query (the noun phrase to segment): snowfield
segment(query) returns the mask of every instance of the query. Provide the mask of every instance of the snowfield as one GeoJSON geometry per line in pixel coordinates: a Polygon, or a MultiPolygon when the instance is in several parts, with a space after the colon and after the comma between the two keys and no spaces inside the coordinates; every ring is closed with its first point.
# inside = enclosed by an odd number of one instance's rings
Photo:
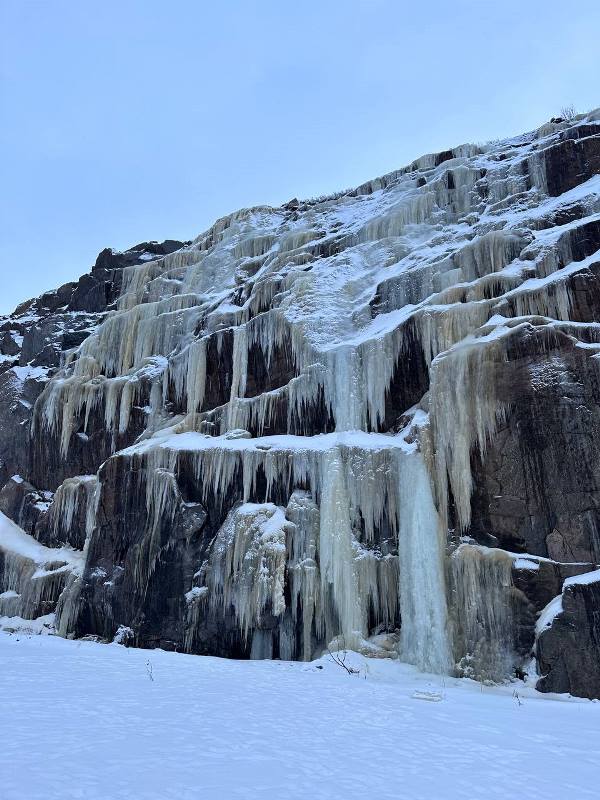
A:
{"type": "Polygon", "coordinates": [[[51,636],[0,633],[0,672],[2,749],[1,800],[199,800],[271,798],[313,800],[406,798],[410,800],[517,798],[553,800],[597,798],[600,763],[600,703],[540,694],[520,683],[488,688],[468,681],[421,674],[407,665],[349,654],[347,663],[361,671],[351,676],[327,657],[309,664],[275,661],[235,661],[65,640],[51,636]]]}

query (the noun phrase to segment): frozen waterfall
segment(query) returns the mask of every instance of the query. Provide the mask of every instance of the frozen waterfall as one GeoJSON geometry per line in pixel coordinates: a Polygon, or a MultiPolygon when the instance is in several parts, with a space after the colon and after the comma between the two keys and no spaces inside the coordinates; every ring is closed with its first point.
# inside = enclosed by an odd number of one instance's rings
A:
{"type": "MultiPolygon", "coordinates": [[[[514,406],[514,375],[506,365],[519,362],[518,389],[536,392],[536,372],[522,368],[530,346],[543,363],[554,346],[591,374],[600,344],[597,321],[570,321],[578,301],[584,313],[596,255],[593,236],[600,212],[600,182],[592,174],[559,195],[552,191],[547,157],[562,141],[586,143],[598,120],[590,115],[498,143],[463,146],[428,156],[353,190],[277,208],[261,206],[230,213],[179,250],[141,260],[127,258],[111,272],[112,299],[41,385],[30,416],[31,481],[47,494],[10,486],[20,505],[14,517],[41,539],[76,557],[53,560],[45,549],[29,556],[0,534],[0,613],[32,616],[52,607],[61,635],[113,637],[121,625],[131,629],[134,644],[240,657],[310,659],[331,647],[350,647],[378,657],[397,657],[431,673],[474,672],[497,681],[516,668],[514,630],[523,589],[513,585],[514,558],[502,549],[485,552],[476,545],[495,541],[475,512],[479,491],[500,482],[476,472],[497,437],[504,435],[514,406]]],[[[519,530],[506,534],[519,543],[519,530]]]]}

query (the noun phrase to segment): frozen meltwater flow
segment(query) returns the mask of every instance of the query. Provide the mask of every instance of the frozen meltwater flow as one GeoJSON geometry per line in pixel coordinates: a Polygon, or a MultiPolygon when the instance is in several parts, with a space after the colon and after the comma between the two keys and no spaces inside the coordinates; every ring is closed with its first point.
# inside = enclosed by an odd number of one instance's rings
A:
{"type": "Polygon", "coordinates": [[[587,701],[555,699],[521,686],[483,687],[474,682],[423,674],[404,664],[349,655],[347,663],[360,672],[350,676],[327,656],[315,662],[237,661],[70,641],[50,636],[0,635],[0,685],[3,727],[1,797],[5,800],[254,800],[279,797],[300,800],[361,800],[365,797],[462,800],[486,797],[504,800],[525,795],[532,800],[591,800],[597,797],[599,704],[587,701]]]}
{"type": "Polygon", "coordinates": [[[403,622],[401,629],[399,655],[402,660],[415,665],[428,672],[447,673],[451,670],[452,661],[447,612],[443,554],[445,537],[435,508],[429,476],[424,460],[416,453],[400,455],[404,465],[400,473],[400,509],[399,558],[401,592],[400,597],[400,609],[403,622]]]}

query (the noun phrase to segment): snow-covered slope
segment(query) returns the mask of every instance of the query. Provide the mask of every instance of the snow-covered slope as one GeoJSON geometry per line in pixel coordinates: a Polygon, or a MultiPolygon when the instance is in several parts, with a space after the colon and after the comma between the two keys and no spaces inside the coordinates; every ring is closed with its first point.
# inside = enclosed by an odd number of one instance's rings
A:
{"type": "Polygon", "coordinates": [[[1,792],[3,800],[176,800],[255,800],[278,797],[318,800],[358,800],[366,797],[463,800],[484,797],[503,799],[524,795],[533,800],[595,799],[599,764],[597,735],[600,706],[588,701],[560,701],[521,686],[483,687],[473,682],[420,674],[407,665],[349,655],[347,663],[360,672],[350,676],[326,656],[318,662],[236,661],[61,640],[56,637],[0,636],[0,684],[4,735],[1,792]]]}
{"type": "Polygon", "coordinates": [[[545,688],[599,696],[595,583],[579,584],[583,599],[575,629],[586,638],[575,647],[553,622],[535,639],[536,616],[561,592],[563,579],[594,570],[600,558],[600,384],[597,358],[600,348],[600,111],[485,146],[466,145],[419,159],[405,168],[329,198],[242,210],[222,219],[191,243],[146,244],[124,254],[102,253],[87,283],[57,291],[56,312],[39,328],[38,303],[23,308],[5,323],[7,359],[1,371],[29,430],[26,459],[6,446],[1,508],[47,546],[71,545],[82,553],[84,572],[71,576],[56,606],[56,628],[64,636],[96,635],[110,640],[123,625],[136,645],[235,657],[309,659],[334,642],[380,657],[394,655],[427,671],[499,681],[517,674],[536,647],[545,688]],[[49,338],[61,341],[60,358],[28,357],[37,341],[45,354],[49,338]],[[28,398],[16,387],[22,370],[34,369],[44,363],[34,391],[27,371],[28,398]],[[66,329],[81,341],[64,342],[66,329]]]}

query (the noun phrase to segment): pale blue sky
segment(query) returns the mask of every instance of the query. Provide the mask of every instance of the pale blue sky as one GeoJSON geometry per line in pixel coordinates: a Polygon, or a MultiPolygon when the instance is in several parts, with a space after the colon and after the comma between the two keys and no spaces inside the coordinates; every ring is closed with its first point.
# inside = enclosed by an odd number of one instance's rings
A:
{"type": "Polygon", "coordinates": [[[583,111],[600,104],[600,1],[436,0],[413,2],[377,0],[206,2],[199,0],[0,0],[0,279],[0,314],[21,300],[76,277],[88,270],[102,247],[125,248],[145,239],[192,238],[220,216],[240,207],[263,203],[277,205],[293,196],[308,197],[344,188],[399,167],[421,154],[469,141],[483,141],[534,128],[569,103],[583,111]]]}

